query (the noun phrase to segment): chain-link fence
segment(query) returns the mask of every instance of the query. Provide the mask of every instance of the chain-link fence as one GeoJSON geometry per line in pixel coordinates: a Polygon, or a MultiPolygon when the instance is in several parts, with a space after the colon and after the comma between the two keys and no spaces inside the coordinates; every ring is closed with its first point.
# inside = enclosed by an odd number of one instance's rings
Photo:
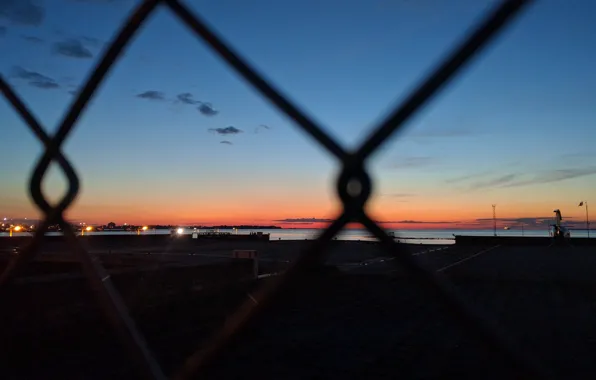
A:
{"type": "Polygon", "coordinates": [[[383,243],[384,249],[395,257],[394,261],[409,271],[418,282],[441,300],[456,317],[464,322],[468,331],[488,347],[501,352],[524,378],[545,377],[538,365],[525,354],[518,352],[516,344],[508,340],[507,336],[464,301],[451,284],[438,274],[425,269],[413,259],[404,246],[396,243],[365,212],[364,207],[371,193],[372,181],[367,172],[365,163],[369,156],[392,135],[401,129],[407,120],[417,111],[468,63],[529,1],[523,0],[504,1],[493,10],[444,61],[439,63],[433,73],[382,122],[371,132],[358,149],[349,152],[311,120],[212,30],[203,19],[178,0],[147,0],[137,6],[113,40],[63,119],[54,135],[50,136],[3,77],[0,77],[0,90],[45,147],[45,151],[35,167],[30,180],[30,191],[32,198],[45,217],[27,248],[13,258],[0,277],[0,290],[3,296],[10,291],[17,272],[35,257],[43,244],[44,233],[50,225],[59,224],[70,247],[82,264],[84,272],[105,315],[137,364],[141,375],[150,379],[166,378],[130,315],[121,296],[114,286],[109,274],[97,258],[84,249],[63,214],[71,205],[80,189],[78,175],[60,149],[102,81],[138,29],[159,6],[167,7],[224,61],[272,103],[282,111],[340,162],[343,168],[337,182],[337,192],[343,204],[343,211],[285,272],[263,286],[233,314],[223,328],[215,334],[207,347],[192,355],[177,376],[184,379],[194,377],[209,363],[222,353],[256,315],[268,309],[275,300],[274,295],[301,281],[325,259],[329,241],[349,223],[358,221],[383,243]],[[56,206],[51,206],[42,193],[41,184],[52,160],[58,163],[68,180],[68,192],[56,206]]]}

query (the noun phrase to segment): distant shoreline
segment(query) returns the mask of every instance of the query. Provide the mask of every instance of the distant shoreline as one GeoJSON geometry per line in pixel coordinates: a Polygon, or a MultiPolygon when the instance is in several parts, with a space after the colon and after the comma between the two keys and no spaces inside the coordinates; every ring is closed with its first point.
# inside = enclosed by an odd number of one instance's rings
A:
{"type": "MultiPolygon", "coordinates": [[[[273,226],[251,225],[241,225],[237,226],[231,225],[207,226],[203,226],[187,225],[181,224],[179,225],[148,225],[148,229],[166,230],[176,228],[184,227],[192,229],[224,229],[231,230],[235,229],[244,230],[248,229],[255,230],[260,230],[265,229],[269,230],[280,229],[284,228],[280,226],[273,226]]],[[[122,228],[122,226],[115,228],[107,228],[104,226],[100,226],[103,227],[105,232],[116,231],[136,231],[137,228],[142,226],[134,226],[126,228],[122,228]]]]}

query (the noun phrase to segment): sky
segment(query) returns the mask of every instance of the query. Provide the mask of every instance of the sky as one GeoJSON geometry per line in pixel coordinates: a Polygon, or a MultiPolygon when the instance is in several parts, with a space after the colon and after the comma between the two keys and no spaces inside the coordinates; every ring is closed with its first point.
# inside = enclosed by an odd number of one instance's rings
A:
{"type": "MultiPolygon", "coordinates": [[[[62,149],[81,179],[81,191],[66,215],[69,220],[89,223],[254,224],[312,228],[322,226],[342,210],[334,185],[341,168],[337,160],[232,71],[216,54],[180,23],[167,7],[161,6],[140,29],[93,98],[62,149]]],[[[595,2],[544,0],[533,3],[443,90],[408,121],[405,129],[390,139],[366,162],[373,181],[373,193],[366,207],[372,218],[392,228],[492,227],[492,203],[503,223],[537,225],[558,207],[566,220],[585,220],[585,209],[577,206],[581,200],[592,202],[596,181],[596,49],[595,2]]],[[[270,81],[347,149],[356,148],[370,130],[418,85],[435,66],[497,2],[489,0],[301,0],[185,0],[186,4],[270,81]]],[[[52,134],[117,29],[139,2],[130,0],[0,0],[0,73],[52,134]]],[[[0,155],[0,214],[9,218],[40,217],[28,194],[30,176],[43,148],[4,97],[0,96],[0,155]]],[[[67,185],[59,168],[53,164],[42,186],[52,203],[61,198],[67,185]]]]}

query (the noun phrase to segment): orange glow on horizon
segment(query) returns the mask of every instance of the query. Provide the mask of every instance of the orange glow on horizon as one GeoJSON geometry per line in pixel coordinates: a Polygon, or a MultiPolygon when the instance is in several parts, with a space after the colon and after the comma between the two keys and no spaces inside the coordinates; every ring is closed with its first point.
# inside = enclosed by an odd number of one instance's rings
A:
{"type": "MultiPolygon", "coordinates": [[[[119,200],[113,203],[104,198],[101,203],[77,201],[66,213],[66,219],[77,222],[83,220],[90,224],[127,223],[136,226],[161,225],[201,225],[205,226],[222,225],[246,225],[277,226],[288,229],[317,229],[327,227],[341,212],[340,204],[331,197],[310,200],[305,198],[288,199],[276,194],[269,198],[267,194],[262,194],[249,199],[245,196],[234,199],[224,200],[214,197],[195,199],[176,199],[169,202],[141,200],[134,202],[119,200]],[[157,207],[146,207],[154,203],[157,207]]],[[[386,229],[410,230],[415,229],[483,229],[492,228],[492,208],[490,203],[468,200],[463,197],[455,199],[420,200],[404,202],[397,202],[390,198],[376,197],[367,204],[367,212],[371,219],[378,221],[380,226],[386,229]]],[[[502,229],[505,225],[514,228],[513,222],[509,223],[498,219],[533,218],[551,218],[553,208],[560,208],[563,212],[564,221],[585,221],[585,209],[577,206],[578,202],[569,200],[565,202],[535,201],[512,201],[497,205],[497,228],[502,229]]],[[[19,214],[39,219],[43,218],[30,204],[26,206],[24,202],[19,202],[5,215],[18,219],[19,214]]],[[[347,228],[363,228],[359,223],[347,225],[347,228]]]]}
{"type": "MultiPolygon", "coordinates": [[[[310,210],[294,213],[286,210],[280,215],[278,210],[265,210],[261,213],[250,213],[244,210],[227,213],[204,213],[187,210],[178,214],[174,211],[164,210],[159,210],[148,213],[141,210],[131,210],[127,212],[113,212],[109,210],[99,213],[83,213],[80,209],[67,213],[66,218],[73,221],[84,220],[93,224],[106,224],[110,222],[121,224],[125,221],[129,224],[138,226],[159,225],[259,225],[276,226],[292,229],[317,229],[327,227],[341,213],[328,207],[325,213],[314,210],[310,210]]],[[[395,213],[377,212],[368,211],[371,219],[377,221],[382,228],[389,229],[465,229],[492,228],[492,209],[487,210],[475,210],[456,213],[451,210],[433,210],[407,211],[395,213]]],[[[530,210],[525,212],[500,212],[497,207],[497,227],[501,228],[510,224],[500,219],[531,218],[552,218],[551,211],[530,210]]],[[[582,208],[578,213],[564,215],[565,220],[580,222],[585,220],[585,212],[582,208]]],[[[358,223],[351,223],[345,228],[364,228],[358,223]]],[[[17,232],[23,227],[17,226],[12,229],[17,232]]],[[[35,216],[30,210],[26,215],[35,216]]],[[[149,228],[140,227],[144,232],[149,228]]],[[[36,215],[40,220],[42,215],[36,215]]],[[[85,231],[90,231],[88,226],[85,231]]]]}

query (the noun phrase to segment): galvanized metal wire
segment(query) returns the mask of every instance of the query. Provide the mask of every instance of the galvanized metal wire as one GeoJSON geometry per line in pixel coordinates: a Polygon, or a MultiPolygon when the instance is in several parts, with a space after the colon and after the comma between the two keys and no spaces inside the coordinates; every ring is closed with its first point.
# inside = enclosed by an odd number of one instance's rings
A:
{"type": "Polygon", "coordinates": [[[326,258],[328,243],[350,222],[360,222],[381,241],[384,248],[395,257],[395,262],[408,270],[418,282],[441,300],[463,324],[468,332],[476,337],[490,349],[503,355],[523,378],[544,378],[548,377],[529,355],[518,352],[516,344],[488,318],[481,315],[463,299],[446,279],[425,269],[413,260],[403,245],[397,244],[365,213],[365,206],[372,192],[372,181],[366,169],[366,161],[387,139],[404,128],[408,119],[418,111],[468,63],[530,0],[509,0],[501,2],[437,67],[419,87],[381,123],[375,128],[359,147],[352,152],[345,149],[285,96],[269,81],[242,57],[198,15],[179,0],[145,0],[136,7],[115,37],[81,90],[53,136],[48,135],[29,109],[13,90],[4,78],[0,75],[0,90],[39,140],[44,144],[45,149],[32,174],[30,181],[30,193],[33,200],[45,217],[28,247],[14,259],[0,276],[0,295],[11,289],[12,282],[19,270],[38,254],[45,233],[50,225],[59,223],[73,252],[81,261],[85,274],[104,313],[136,362],[140,375],[148,379],[161,379],[165,377],[138,330],[127,309],[102,265],[82,247],[64,216],[79,192],[78,176],[67,158],[61,151],[61,147],[107,74],[137,30],[160,3],[169,9],[226,63],[295,123],[296,127],[309,135],[340,162],[342,170],[337,182],[338,195],[342,202],[344,210],[300,256],[286,272],[266,284],[234,313],[223,328],[215,333],[209,344],[189,357],[184,366],[174,376],[178,379],[194,378],[229,347],[251,320],[275,303],[275,297],[290,286],[300,282],[326,258]],[[51,205],[42,193],[41,183],[52,160],[59,164],[68,181],[68,191],[57,205],[51,205]],[[358,182],[360,190],[357,194],[349,192],[350,182],[358,182]]]}

